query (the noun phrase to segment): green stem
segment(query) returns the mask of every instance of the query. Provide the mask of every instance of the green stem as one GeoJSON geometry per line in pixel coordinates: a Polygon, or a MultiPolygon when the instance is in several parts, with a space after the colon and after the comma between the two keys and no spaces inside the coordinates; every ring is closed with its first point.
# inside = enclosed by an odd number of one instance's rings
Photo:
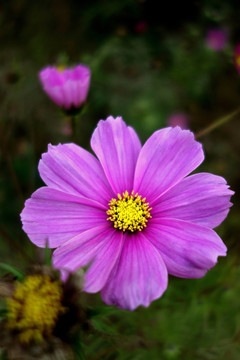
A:
{"type": "Polygon", "coordinates": [[[204,129],[198,132],[195,136],[195,138],[200,138],[200,137],[209,133],[213,130],[226,123],[231,120],[240,112],[240,108],[238,108],[238,109],[231,113],[225,116],[218,119],[210,125],[204,129]]]}
{"type": "Polygon", "coordinates": [[[72,131],[72,136],[73,142],[75,142],[76,144],[77,140],[77,121],[76,116],[72,115],[70,118],[72,131]]]}

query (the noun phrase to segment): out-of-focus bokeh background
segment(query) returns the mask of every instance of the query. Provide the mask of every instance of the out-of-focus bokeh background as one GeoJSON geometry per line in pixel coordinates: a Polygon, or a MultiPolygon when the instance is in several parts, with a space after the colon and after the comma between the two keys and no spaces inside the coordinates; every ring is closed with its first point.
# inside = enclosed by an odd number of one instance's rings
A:
{"type": "MultiPolygon", "coordinates": [[[[8,263],[24,270],[31,263],[38,261],[44,254],[32,244],[22,230],[19,216],[25,200],[42,184],[37,168],[38,162],[48,143],[71,142],[70,120],[44,93],[38,79],[38,71],[48,65],[71,65],[79,63],[87,64],[91,68],[92,76],[90,90],[87,103],[79,123],[78,144],[88,149],[91,134],[99,119],[104,119],[109,115],[121,115],[127,123],[135,128],[143,143],[153,131],[170,124],[178,124],[198,134],[218,119],[235,111],[240,105],[240,76],[235,65],[234,48],[240,41],[240,5],[237,0],[225,1],[212,0],[179,2],[144,0],[101,0],[97,1],[51,0],[34,1],[24,0],[11,0],[0,2],[0,262],[8,263]]],[[[239,243],[240,223],[239,197],[240,169],[240,115],[235,115],[232,120],[199,138],[205,149],[206,160],[199,170],[211,172],[225,177],[236,193],[233,199],[234,206],[226,220],[217,230],[229,249],[227,258],[219,258],[219,263],[202,279],[189,280],[170,277],[168,289],[162,298],[154,302],[148,309],[140,308],[133,312],[114,310],[106,316],[101,311],[94,321],[94,325],[99,334],[82,335],[86,359],[173,360],[217,360],[221,359],[240,360],[240,247],[239,243]]],[[[85,301],[93,306],[104,307],[99,295],[85,295],[85,301]]]]}

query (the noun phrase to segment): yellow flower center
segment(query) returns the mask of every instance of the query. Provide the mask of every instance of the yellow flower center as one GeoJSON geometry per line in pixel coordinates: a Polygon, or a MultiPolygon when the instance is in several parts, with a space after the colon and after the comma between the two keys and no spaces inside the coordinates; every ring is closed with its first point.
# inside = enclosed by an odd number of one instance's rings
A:
{"type": "Polygon", "coordinates": [[[12,297],[7,299],[8,319],[8,326],[9,328],[18,332],[20,342],[24,343],[28,343],[31,341],[42,341],[45,336],[51,336],[56,324],[59,315],[65,311],[65,309],[61,303],[63,292],[60,281],[52,280],[48,275],[32,275],[26,277],[23,283],[18,283],[12,297]]]}
{"type": "Polygon", "coordinates": [[[110,216],[106,219],[113,222],[115,228],[124,231],[122,232],[128,231],[132,232],[141,231],[145,228],[149,218],[151,218],[150,210],[153,208],[149,208],[149,203],[145,203],[146,199],[141,197],[137,192],[135,195],[133,190],[130,195],[127,191],[122,195],[118,194],[118,199],[111,199],[109,205],[110,207],[106,214],[110,216]]]}
{"type": "Polygon", "coordinates": [[[59,65],[56,67],[59,72],[63,72],[66,68],[66,66],[64,65],[59,65]]]}

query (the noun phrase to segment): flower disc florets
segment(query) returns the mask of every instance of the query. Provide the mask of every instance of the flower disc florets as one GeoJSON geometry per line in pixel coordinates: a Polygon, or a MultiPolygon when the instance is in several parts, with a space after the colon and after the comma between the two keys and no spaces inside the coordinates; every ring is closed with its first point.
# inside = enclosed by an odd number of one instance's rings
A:
{"type": "Polygon", "coordinates": [[[20,342],[24,343],[28,343],[33,340],[36,341],[42,341],[45,336],[49,336],[52,334],[58,318],[65,310],[61,303],[63,292],[63,290],[60,282],[56,280],[52,280],[48,275],[31,275],[26,277],[23,283],[18,283],[12,297],[7,299],[8,315],[8,327],[13,330],[18,332],[20,342]]]}
{"type": "Polygon", "coordinates": [[[150,211],[153,208],[149,208],[149,203],[145,203],[146,199],[141,197],[137,192],[135,195],[133,190],[130,195],[127,191],[122,195],[118,194],[118,200],[113,198],[109,204],[111,208],[107,211],[107,215],[111,215],[106,220],[110,220],[114,223],[114,227],[124,232],[127,231],[134,232],[138,231],[142,231],[147,225],[148,220],[151,216],[150,211]]]}

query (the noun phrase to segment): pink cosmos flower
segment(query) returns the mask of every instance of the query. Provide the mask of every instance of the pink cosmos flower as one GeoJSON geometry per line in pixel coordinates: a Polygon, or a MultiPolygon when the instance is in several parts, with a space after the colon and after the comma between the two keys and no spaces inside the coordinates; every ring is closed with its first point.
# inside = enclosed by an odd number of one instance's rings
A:
{"type": "Polygon", "coordinates": [[[227,33],[224,29],[218,28],[214,29],[212,29],[208,31],[206,38],[206,42],[207,46],[213,50],[218,51],[220,51],[224,49],[227,43],[228,37],[227,33]]]}
{"type": "Polygon", "coordinates": [[[88,93],[91,75],[90,70],[87,66],[83,65],[78,65],[73,68],[61,68],[49,66],[40,71],[39,78],[44,90],[48,95],[57,105],[66,109],[77,108],[81,107],[86,100],[88,93]]]}
{"type": "Polygon", "coordinates": [[[201,144],[196,141],[191,131],[168,127],[157,131],[141,146],[139,139],[133,128],[127,126],[121,117],[109,117],[104,121],[100,121],[92,136],[91,146],[97,157],[78,146],[72,143],[54,146],[49,145],[48,152],[42,155],[39,165],[39,172],[46,186],[39,189],[26,202],[21,215],[24,230],[28,235],[33,243],[40,247],[45,247],[47,240],[49,248],[57,248],[53,254],[53,262],[55,267],[62,270],[63,276],[82,267],[88,266],[85,276],[84,291],[91,293],[101,291],[102,299],[108,304],[114,304],[121,308],[133,310],[140,305],[147,306],[155,299],[159,298],[167,288],[168,273],[182,278],[200,278],[216,264],[218,256],[226,256],[226,247],[218,235],[212,229],[219,225],[227,215],[230,205],[230,198],[232,194],[223,178],[209,173],[200,173],[188,176],[203,161],[204,156],[201,144]]]}

